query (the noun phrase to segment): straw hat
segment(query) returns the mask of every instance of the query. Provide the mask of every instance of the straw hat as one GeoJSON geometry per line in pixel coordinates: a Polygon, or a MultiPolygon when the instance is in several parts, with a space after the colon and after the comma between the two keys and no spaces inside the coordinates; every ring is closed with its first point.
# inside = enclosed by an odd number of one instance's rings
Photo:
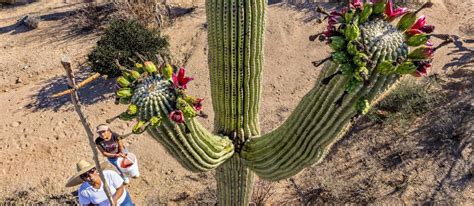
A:
{"type": "MultiPolygon", "coordinates": [[[[69,179],[66,184],[66,187],[72,187],[80,184],[84,181],[79,176],[85,173],[91,169],[95,167],[95,165],[93,164],[91,164],[85,160],[80,160],[80,161],[76,163],[76,165],[77,173],[70,178],[69,179]]],[[[102,162],[100,163],[101,167],[105,167],[107,164],[107,162],[102,162]]]]}

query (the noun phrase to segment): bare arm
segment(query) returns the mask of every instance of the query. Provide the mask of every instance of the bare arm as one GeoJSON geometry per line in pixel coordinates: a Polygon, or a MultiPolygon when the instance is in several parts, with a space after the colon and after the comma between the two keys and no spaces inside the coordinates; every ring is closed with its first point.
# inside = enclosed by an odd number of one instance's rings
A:
{"type": "Polygon", "coordinates": [[[113,200],[116,205],[117,203],[119,198],[121,197],[125,190],[125,186],[122,184],[120,187],[116,188],[116,192],[113,197],[113,200]]]}
{"type": "Polygon", "coordinates": [[[102,147],[98,146],[97,147],[102,154],[103,155],[106,157],[111,158],[116,158],[120,156],[117,154],[106,152],[105,149],[104,151],[102,147]]]}

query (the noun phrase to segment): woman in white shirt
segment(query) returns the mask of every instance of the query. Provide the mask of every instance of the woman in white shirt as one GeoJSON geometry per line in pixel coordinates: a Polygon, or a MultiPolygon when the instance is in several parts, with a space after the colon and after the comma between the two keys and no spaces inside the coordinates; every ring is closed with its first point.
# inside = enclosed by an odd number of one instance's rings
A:
{"type": "Polygon", "coordinates": [[[79,200],[80,205],[93,205],[106,206],[110,205],[125,206],[132,206],[134,205],[129,194],[126,190],[123,184],[123,180],[119,174],[114,171],[110,170],[104,170],[103,173],[105,177],[107,185],[109,187],[113,197],[113,204],[110,204],[104,190],[103,185],[95,166],[84,160],[81,160],[76,164],[77,168],[77,173],[68,180],[66,187],[70,187],[75,186],[81,184],[78,192],[79,200]]]}

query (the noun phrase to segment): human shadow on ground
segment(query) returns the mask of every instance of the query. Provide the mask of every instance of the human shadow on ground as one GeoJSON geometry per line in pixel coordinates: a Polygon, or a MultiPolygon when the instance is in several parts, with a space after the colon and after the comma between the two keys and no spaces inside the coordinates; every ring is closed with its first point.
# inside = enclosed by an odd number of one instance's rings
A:
{"type": "MultiPolygon", "coordinates": [[[[62,108],[66,107],[72,103],[69,94],[59,97],[51,97],[55,94],[68,89],[67,79],[66,75],[61,75],[45,81],[46,84],[34,95],[32,96],[33,102],[27,107],[35,112],[38,111],[49,110],[58,111],[62,108]]],[[[112,97],[116,87],[115,79],[108,79],[101,77],[81,88],[78,91],[79,100],[82,105],[91,105],[102,101],[112,97]]],[[[91,72],[84,70],[76,73],[76,84],[79,83],[90,76],[91,72]]]]}

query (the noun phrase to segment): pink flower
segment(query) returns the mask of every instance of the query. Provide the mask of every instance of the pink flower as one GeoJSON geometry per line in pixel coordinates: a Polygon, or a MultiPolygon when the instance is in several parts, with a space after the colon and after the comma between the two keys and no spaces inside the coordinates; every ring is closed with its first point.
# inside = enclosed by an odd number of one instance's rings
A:
{"type": "Polygon", "coordinates": [[[393,5],[392,0],[388,0],[385,11],[385,15],[387,15],[388,19],[391,20],[395,19],[395,18],[404,14],[408,11],[408,9],[404,7],[400,7],[394,10],[393,9],[393,5]]]}
{"type": "Polygon", "coordinates": [[[358,8],[362,8],[363,4],[363,1],[361,0],[353,0],[351,4],[353,7],[358,8]]]}
{"type": "Polygon", "coordinates": [[[185,77],[185,70],[184,68],[180,68],[177,76],[174,74],[172,75],[172,79],[175,86],[179,88],[185,89],[187,88],[186,84],[194,78],[190,77],[185,77]]]}
{"type": "Polygon", "coordinates": [[[193,102],[193,106],[196,111],[201,111],[202,107],[202,103],[201,102],[205,99],[203,98],[198,98],[193,102]]]}
{"type": "Polygon", "coordinates": [[[428,72],[428,71],[432,65],[431,62],[421,62],[418,66],[416,70],[412,75],[416,77],[427,76],[428,72]]]}
{"type": "Polygon", "coordinates": [[[184,118],[183,114],[181,110],[176,110],[172,111],[169,115],[169,118],[173,121],[177,123],[184,123],[184,118]]]}
{"type": "Polygon", "coordinates": [[[416,22],[412,25],[410,29],[418,29],[418,30],[426,24],[426,18],[423,14],[422,16],[420,16],[416,22]]]}

